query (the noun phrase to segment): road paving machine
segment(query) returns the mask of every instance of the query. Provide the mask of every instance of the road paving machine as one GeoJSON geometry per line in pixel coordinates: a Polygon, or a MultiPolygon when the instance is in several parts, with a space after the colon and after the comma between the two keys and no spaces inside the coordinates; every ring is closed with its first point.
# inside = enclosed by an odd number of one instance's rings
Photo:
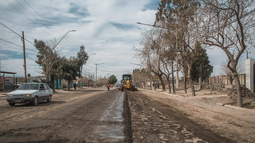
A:
{"type": "Polygon", "coordinates": [[[133,91],[136,91],[137,90],[133,84],[132,83],[132,78],[131,74],[124,74],[122,75],[121,86],[121,91],[125,91],[123,90],[125,89],[133,91]]]}

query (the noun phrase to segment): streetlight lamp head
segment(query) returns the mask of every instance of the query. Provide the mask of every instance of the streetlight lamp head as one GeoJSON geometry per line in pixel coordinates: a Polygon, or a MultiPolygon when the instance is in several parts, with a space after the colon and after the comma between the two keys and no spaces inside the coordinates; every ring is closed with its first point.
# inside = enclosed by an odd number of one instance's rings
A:
{"type": "Polygon", "coordinates": [[[75,32],[77,30],[69,30],[60,40],[53,48],[52,50],[54,50],[56,47],[63,39],[69,32],[75,32]]]}
{"type": "Polygon", "coordinates": [[[96,54],[97,53],[93,53],[88,56],[89,57],[96,54]]]}

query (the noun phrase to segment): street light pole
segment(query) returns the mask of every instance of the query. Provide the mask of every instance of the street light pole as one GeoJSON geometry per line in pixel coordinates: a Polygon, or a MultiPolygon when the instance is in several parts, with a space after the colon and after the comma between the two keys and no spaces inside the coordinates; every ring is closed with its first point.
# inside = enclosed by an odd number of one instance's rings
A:
{"type": "Polygon", "coordinates": [[[69,30],[61,39],[53,48],[52,50],[54,50],[56,47],[63,39],[69,32],[75,32],[77,30],[69,30]]]}

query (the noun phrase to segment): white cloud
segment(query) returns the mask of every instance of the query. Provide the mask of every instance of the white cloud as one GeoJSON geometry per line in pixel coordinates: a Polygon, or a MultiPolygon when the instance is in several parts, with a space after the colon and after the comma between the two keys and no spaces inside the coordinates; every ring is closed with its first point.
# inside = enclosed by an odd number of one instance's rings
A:
{"type": "MultiPolygon", "coordinates": [[[[74,29],[77,31],[68,33],[56,48],[56,49],[61,51],[62,55],[68,58],[71,56],[76,56],[80,46],[85,44],[85,50],[90,54],[95,53],[97,54],[91,56],[84,67],[84,71],[91,72],[95,72],[95,63],[106,63],[98,67],[98,72],[101,72],[101,76],[111,75],[114,74],[120,80],[123,73],[131,72],[135,68],[140,68],[137,66],[129,63],[140,63],[134,56],[134,46],[139,48],[140,34],[141,30],[148,27],[141,25],[137,25],[136,22],[141,22],[150,24],[154,24],[156,9],[146,9],[147,4],[155,3],[154,0],[103,0],[76,0],[72,1],[66,0],[54,0],[56,1],[46,0],[42,1],[26,0],[19,1],[13,0],[8,0],[8,2],[4,1],[0,1],[1,22],[5,24],[16,32],[21,35],[22,31],[25,31],[25,38],[31,42],[35,39],[46,41],[54,40],[54,38],[58,41],[66,34],[68,30],[74,29]]],[[[4,71],[12,71],[17,72],[20,76],[24,75],[23,60],[22,58],[11,59],[10,54],[3,53],[2,51],[8,50],[22,54],[22,43],[21,38],[0,24],[0,38],[13,42],[21,47],[18,47],[0,40],[0,58],[2,65],[4,71]]],[[[26,50],[27,56],[27,63],[28,71],[32,76],[36,75],[40,75],[36,70],[39,66],[34,62],[36,59],[36,53],[32,51],[26,50]]],[[[208,54],[213,65],[219,65],[223,59],[224,55],[222,51],[216,50],[212,50],[208,54]],[[220,55],[222,58],[214,58],[220,55]]],[[[26,41],[26,48],[36,50],[33,45],[26,41]]],[[[159,4],[161,0],[157,0],[159,4]]]]}
{"type": "MultiPolygon", "coordinates": [[[[23,64],[24,66],[24,60],[22,59],[10,59],[6,60],[1,60],[1,70],[3,71],[16,72],[16,76],[18,77],[23,76],[24,78],[24,69],[23,64]]],[[[27,70],[27,74],[29,73],[32,75],[30,76],[35,76],[40,75],[39,70],[40,72],[39,67],[35,62],[34,60],[30,60],[28,57],[26,60],[27,70]]]]}

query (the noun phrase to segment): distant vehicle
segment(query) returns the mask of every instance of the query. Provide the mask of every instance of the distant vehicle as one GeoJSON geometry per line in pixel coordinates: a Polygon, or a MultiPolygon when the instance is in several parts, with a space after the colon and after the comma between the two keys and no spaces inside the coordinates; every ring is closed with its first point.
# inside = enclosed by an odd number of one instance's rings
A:
{"type": "Polygon", "coordinates": [[[10,106],[14,106],[17,103],[31,103],[36,106],[37,105],[38,105],[40,101],[47,100],[47,102],[51,102],[51,99],[53,95],[53,90],[45,83],[23,83],[19,88],[12,92],[8,93],[7,94],[6,100],[7,100],[10,106]]]}
{"type": "Polygon", "coordinates": [[[116,84],[115,87],[118,87],[118,84],[116,84]]]}

